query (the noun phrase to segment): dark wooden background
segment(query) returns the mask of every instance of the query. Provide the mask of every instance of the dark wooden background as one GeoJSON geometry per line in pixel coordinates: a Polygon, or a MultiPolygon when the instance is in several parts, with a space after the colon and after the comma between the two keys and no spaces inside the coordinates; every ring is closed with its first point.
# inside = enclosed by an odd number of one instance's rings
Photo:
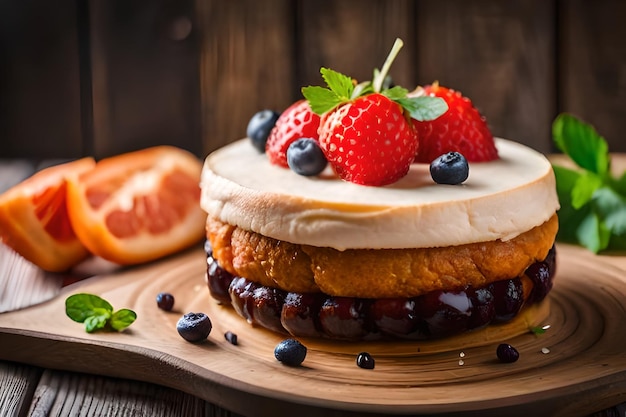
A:
{"type": "Polygon", "coordinates": [[[409,87],[436,81],[464,92],[487,117],[494,134],[523,142],[543,152],[553,152],[550,127],[558,112],[571,112],[593,124],[609,142],[611,151],[626,151],[626,1],[620,0],[296,0],[56,0],[0,1],[0,158],[71,158],[87,155],[101,157],[156,144],[173,144],[190,150],[201,157],[217,147],[244,136],[248,119],[260,108],[281,110],[300,96],[300,86],[320,83],[319,66],[327,66],[363,80],[370,78],[372,69],[381,65],[396,36],[406,43],[391,72],[397,83],[409,87]]]}

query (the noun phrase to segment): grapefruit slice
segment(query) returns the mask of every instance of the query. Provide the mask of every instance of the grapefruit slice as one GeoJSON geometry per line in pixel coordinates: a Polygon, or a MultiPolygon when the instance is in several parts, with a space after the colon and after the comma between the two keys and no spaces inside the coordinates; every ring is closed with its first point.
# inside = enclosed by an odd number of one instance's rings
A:
{"type": "Polygon", "coordinates": [[[123,265],[139,264],[172,254],[199,242],[204,235],[206,215],[200,207],[200,190],[199,185],[202,166],[201,161],[190,153],[179,148],[168,146],[157,146],[104,159],[98,162],[94,169],[68,179],[67,205],[69,217],[73,228],[80,241],[95,255],[112,262],[123,265]]]}
{"type": "Polygon", "coordinates": [[[94,158],[85,158],[43,169],[0,195],[0,237],[1,241],[29,261],[45,270],[55,272],[65,271],[87,257],[89,253],[73,232],[67,212],[66,199],[67,177],[77,175],[90,171],[95,165],[94,158]]]}

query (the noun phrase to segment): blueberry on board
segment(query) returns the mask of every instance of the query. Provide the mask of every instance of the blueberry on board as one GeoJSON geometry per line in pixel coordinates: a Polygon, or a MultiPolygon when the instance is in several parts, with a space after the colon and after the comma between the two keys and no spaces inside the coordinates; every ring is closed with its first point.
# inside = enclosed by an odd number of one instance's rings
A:
{"type": "Polygon", "coordinates": [[[497,348],[496,352],[497,356],[502,362],[507,363],[512,363],[518,360],[519,356],[519,352],[512,346],[510,344],[502,343],[497,348]]]}
{"type": "Polygon", "coordinates": [[[187,313],[179,319],[176,326],[177,330],[181,337],[190,342],[199,342],[207,339],[212,329],[212,323],[208,316],[204,313],[187,313]]]}
{"type": "Polygon", "coordinates": [[[293,366],[299,366],[305,359],[307,352],[307,348],[296,339],[286,339],[277,344],[274,351],[275,358],[284,365],[293,366]]]}
{"type": "Polygon", "coordinates": [[[160,292],[162,293],[158,293],[156,298],[157,306],[161,309],[167,311],[171,311],[173,307],[175,300],[172,294],[164,292],[160,292]]]}
{"type": "Polygon", "coordinates": [[[269,135],[279,116],[279,113],[266,109],[256,113],[250,120],[247,126],[247,135],[251,141],[253,146],[260,152],[265,152],[266,143],[269,135]]]}
{"type": "Polygon", "coordinates": [[[286,155],[288,164],[291,169],[299,175],[308,176],[313,176],[317,175],[323,171],[327,164],[327,160],[322,151],[317,141],[311,138],[299,138],[288,147],[286,155]]]}
{"type": "Polygon", "coordinates": [[[375,365],[375,361],[373,357],[367,352],[362,352],[357,355],[356,362],[357,366],[364,369],[374,369],[375,365]]]}
{"type": "Polygon", "coordinates": [[[431,176],[436,183],[454,185],[460,184],[468,178],[469,172],[469,166],[465,157],[461,154],[457,152],[449,152],[440,156],[430,163],[430,169],[431,176]]]}

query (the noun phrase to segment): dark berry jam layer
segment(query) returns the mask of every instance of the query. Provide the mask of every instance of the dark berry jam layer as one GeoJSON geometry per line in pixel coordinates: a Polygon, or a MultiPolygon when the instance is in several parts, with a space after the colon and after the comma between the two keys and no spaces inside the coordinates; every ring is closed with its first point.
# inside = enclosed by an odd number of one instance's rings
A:
{"type": "Polygon", "coordinates": [[[523,307],[543,300],[551,289],[556,267],[556,251],[553,246],[545,260],[534,263],[527,268],[525,274],[533,283],[531,292],[525,301],[522,282],[519,277],[497,281],[480,288],[469,287],[452,291],[434,291],[417,297],[373,299],[331,296],[321,293],[295,293],[260,285],[241,277],[234,276],[220,267],[207,244],[207,264],[208,285],[211,296],[220,303],[231,304],[237,313],[249,322],[279,332],[304,337],[321,337],[345,340],[372,340],[391,337],[415,340],[423,340],[444,337],[483,327],[491,323],[502,323],[510,320],[518,314],[523,307]]]}

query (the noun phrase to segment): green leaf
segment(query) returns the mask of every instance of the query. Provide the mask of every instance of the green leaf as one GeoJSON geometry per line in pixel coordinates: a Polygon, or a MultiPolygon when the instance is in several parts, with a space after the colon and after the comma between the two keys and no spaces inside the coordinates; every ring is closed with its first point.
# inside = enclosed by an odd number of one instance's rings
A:
{"type": "Polygon", "coordinates": [[[578,166],[601,176],[608,175],[610,164],[610,159],[608,151],[608,145],[604,138],[600,136],[592,126],[581,121],[569,114],[561,114],[555,120],[552,127],[553,139],[557,147],[571,158],[578,166]]]}
{"type": "Polygon", "coordinates": [[[113,307],[107,301],[96,295],[83,293],[79,293],[71,296],[66,299],[66,315],[73,320],[77,322],[83,322],[88,318],[92,316],[100,316],[113,311],[113,307]]]}
{"type": "Polygon", "coordinates": [[[127,309],[122,309],[117,311],[111,316],[109,324],[110,324],[111,328],[115,330],[120,331],[131,325],[135,321],[137,317],[136,313],[134,311],[127,309]]]}
{"type": "Polygon", "coordinates": [[[607,248],[611,234],[610,232],[595,212],[590,211],[586,217],[580,223],[576,232],[579,243],[591,251],[595,253],[607,248]]]}
{"type": "Polygon", "coordinates": [[[626,235],[626,199],[608,187],[603,187],[598,189],[593,196],[593,202],[599,215],[604,219],[605,226],[615,235],[626,235]]]}
{"type": "Polygon", "coordinates": [[[390,100],[397,101],[407,98],[408,90],[402,87],[398,86],[394,86],[393,88],[385,90],[383,90],[381,94],[382,94],[389,98],[390,100]]]}
{"type": "Polygon", "coordinates": [[[626,197],[626,173],[625,171],[619,179],[613,179],[612,184],[612,188],[614,188],[616,192],[626,197]]]}
{"type": "Polygon", "coordinates": [[[84,322],[85,324],[85,328],[88,333],[91,333],[97,330],[103,329],[107,323],[110,317],[110,313],[103,315],[93,315],[86,318],[84,322]]]}
{"type": "Polygon", "coordinates": [[[312,111],[317,114],[321,115],[331,110],[342,103],[342,99],[329,89],[317,86],[302,87],[302,94],[308,101],[312,111]]]}
{"type": "Polygon", "coordinates": [[[603,184],[602,179],[595,174],[590,172],[585,172],[579,175],[571,191],[571,204],[575,209],[579,209],[584,205],[591,201],[592,197],[596,190],[600,188],[603,184]]]}
{"type": "Polygon", "coordinates": [[[557,192],[561,204],[567,204],[571,205],[571,198],[572,190],[581,175],[579,171],[574,170],[556,165],[552,166],[555,175],[557,192]]]}
{"type": "Polygon", "coordinates": [[[354,88],[354,84],[352,78],[331,69],[325,68],[321,68],[320,72],[328,87],[332,91],[339,97],[344,101],[348,101],[352,96],[354,88]]]}
{"type": "Polygon", "coordinates": [[[408,97],[395,100],[407,110],[413,119],[420,121],[434,120],[443,114],[448,110],[448,105],[442,98],[436,97],[431,97],[421,96],[419,97],[408,97]]]}

